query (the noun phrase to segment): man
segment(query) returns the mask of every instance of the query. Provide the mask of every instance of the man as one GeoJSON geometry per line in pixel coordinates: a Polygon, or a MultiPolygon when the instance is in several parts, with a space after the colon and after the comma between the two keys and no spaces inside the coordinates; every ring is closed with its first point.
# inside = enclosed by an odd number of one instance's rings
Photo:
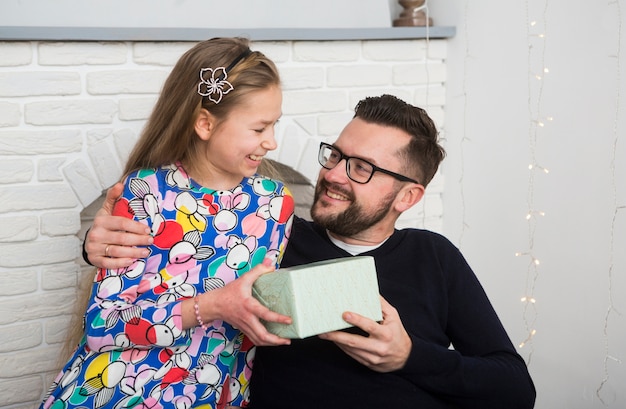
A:
{"type": "MultiPolygon", "coordinates": [[[[425,112],[392,96],[363,99],[356,107],[355,116],[332,145],[321,143],[318,161],[321,165],[311,212],[312,222],[296,219],[291,238],[282,262],[283,267],[360,254],[374,256],[379,281],[383,321],[377,322],[347,311],[342,318],[356,328],[293,341],[291,345],[258,347],[251,385],[251,409],[307,408],[436,408],[525,409],[534,407],[535,389],[523,360],[517,353],[476,277],[458,250],[445,237],[428,231],[414,229],[394,230],[395,223],[401,213],[418,203],[444,156],[444,152],[437,142],[436,128],[425,112]]],[[[129,221],[114,221],[112,216],[99,216],[85,246],[93,263],[111,266],[124,260],[102,258],[105,252],[110,256],[140,257],[140,249],[109,244],[145,245],[145,238],[108,230],[134,230],[129,221]]]]}

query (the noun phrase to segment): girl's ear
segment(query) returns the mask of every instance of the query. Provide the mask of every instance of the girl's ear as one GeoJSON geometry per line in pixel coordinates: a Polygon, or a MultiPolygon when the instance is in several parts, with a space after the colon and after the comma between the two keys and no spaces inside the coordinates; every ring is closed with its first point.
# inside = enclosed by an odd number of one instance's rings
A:
{"type": "Polygon", "coordinates": [[[203,140],[208,140],[216,125],[216,119],[207,109],[201,108],[196,118],[194,128],[197,135],[203,140]]]}
{"type": "Polygon", "coordinates": [[[403,187],[398,194],[396,198],[395,209],[401,213],[409,209],[420,201],[423,197],[425,192],[425,188],[420,184],[411,183],[407,186],[403,187]]]}

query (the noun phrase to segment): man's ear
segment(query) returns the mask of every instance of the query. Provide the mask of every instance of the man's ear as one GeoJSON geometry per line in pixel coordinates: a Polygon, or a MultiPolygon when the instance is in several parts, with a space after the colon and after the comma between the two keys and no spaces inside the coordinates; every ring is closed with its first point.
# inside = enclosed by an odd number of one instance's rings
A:
{"type": "Polygon", "coordinates": [[[398,192],[394,206],[397,211],[401,213],[409,209],[419,202],[423,197],[425,192],[425,188],[421,184],[411,183],[409,185],[405,186],[398,192]]]}
{"type": "Polygon", "coordinates": [[[200,109],[195,121],[194,128],[197,135],[203,140],[208,140],[211,134],[216,126],[216,120],[214,116],[205,108],[200,109]]]}

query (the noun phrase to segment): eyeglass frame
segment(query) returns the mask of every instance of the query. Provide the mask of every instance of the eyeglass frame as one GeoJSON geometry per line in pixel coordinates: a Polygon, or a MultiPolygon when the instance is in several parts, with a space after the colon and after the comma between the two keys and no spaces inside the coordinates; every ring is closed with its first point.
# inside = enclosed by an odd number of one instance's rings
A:
{"type": "MultiPolygon", "coordinates": [[[[346,160],[346,174],[350,180],[360,184],[367,184],[372,178],[375,172],[380,172],[391,176],[400,181],[421,184],[416,180],[392,171],[379,167],[364,159],[346,155],[336,147],[330,144],[321,141],[318,153],[318,163],[324,168],[330,170],[334,168],[344,159],[346,160]],[[367,180],[363,182],[355,180],[350,174],[350,167],[349,163],[351,159],[362,161],[373,168],[367,180]],[[327,148],[339,154],[339,159],[334,166],[328,167],[322,163],[322,152],[327,148]]],[[[329,162],[327,159],[325,163],[329,162]]]]}

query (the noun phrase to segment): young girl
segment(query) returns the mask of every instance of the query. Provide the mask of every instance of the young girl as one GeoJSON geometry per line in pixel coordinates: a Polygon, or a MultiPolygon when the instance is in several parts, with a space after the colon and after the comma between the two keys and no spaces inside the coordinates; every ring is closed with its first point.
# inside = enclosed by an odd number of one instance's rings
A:
{"type": "Polygon", "coordinates": [[[126,165],[123,196],[114,207],[114,214],[141,221],[150,229],[154,239],[147,256],[126,268],[97,270],[84,320],[84,333],[77,349],[57,377],[43,403],[42,408],[172,408],[245,406],[253,354],[252,343],[263,345],[282,345],[290,342],[266,332],[260,320],[290,323],[289,318],[269,311],[250,297],[251,285],[258,276],[278,266],[290,232],[294,206],[292,196],[281,182],[256,174],[265,154],[276,148],[273,129],[281,114],[282,97],[278,72],[273,62],[260,53],[250,51],[245,39],[218,38],[199,43],[182,56],[171,72],[149,120],[126,165]]]}

